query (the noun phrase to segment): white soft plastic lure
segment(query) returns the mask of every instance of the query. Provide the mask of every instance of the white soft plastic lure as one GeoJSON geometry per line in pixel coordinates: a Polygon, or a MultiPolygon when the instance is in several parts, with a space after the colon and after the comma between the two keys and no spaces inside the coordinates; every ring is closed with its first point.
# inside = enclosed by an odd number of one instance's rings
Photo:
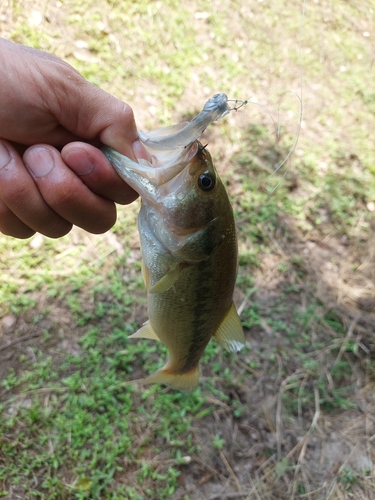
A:
{"type": "Polygon", "coordinates": [[[146,147],[156,151],[163,151],[186,147],[200,137],[209,124],[222,118],[228,114],[234,108],[230,108],[228,104],[228,99],[225,93],[220,93],[215,95],[207,101],[201,112],[190,122],[183,122],[179,124],[154,131],[147,134],[139,132],[139,137],[146,147]]]}

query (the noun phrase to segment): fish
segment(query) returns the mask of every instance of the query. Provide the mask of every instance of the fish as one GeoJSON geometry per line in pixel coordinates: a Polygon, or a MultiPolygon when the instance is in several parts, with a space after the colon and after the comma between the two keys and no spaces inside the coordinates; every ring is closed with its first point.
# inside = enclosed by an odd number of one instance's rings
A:
{"type": "Polygon", "coordinates": [[[233,212],[226,190],[213,164],[211,155],[198,139],[209,124],[228,114],[231,110],[227,96],[221,93],[209,99],[200,113],[191,122],[184,122],[147,133],[139,132],[139,138],[150,155],[150,161],[141,158],[136,162],[105,145],[102,150],[121,178],[125,180],[141,197],[141,206],[138,217],[138,225],[142,258],[142,272],[147,291],[149,320],[130,338],[142,338],[159,340],[167,346],[169,355],[166,364],[160,369],[146,378],[143,383],[160,383],[179,390],[190,390],[196,387],[199,381],[199,362],[207,345],[213,336],[226,350],[233,352],[240,351],[246,343],[240,319],[233,302],[233,295],[237,272],[237,235],[233,212]]]}

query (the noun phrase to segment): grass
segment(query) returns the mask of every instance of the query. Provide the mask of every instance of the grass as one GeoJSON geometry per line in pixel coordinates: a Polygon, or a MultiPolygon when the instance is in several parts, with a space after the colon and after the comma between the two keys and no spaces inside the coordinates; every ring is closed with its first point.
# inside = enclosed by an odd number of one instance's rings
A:
{"type": "Polygon", "coordinates": [[[227,498],[266,499],[366,499],[375,497],[374,450],[374,329],[375,295],[373,263],[374,191],[374,104],[371,30],[375,14],[372,2],[307,1],[300,46],[301,3],[271,0],[256,3],[230,0],[214,3],[201,0],[185,2],[72,1],[62,2],[27,1],[2,3],[0,35],[53,52],[75,66],[87,79],[132,104],[140,128],[147,130],[192,117],[217,90],[266,106],[269,112],[251,103],[210,128],[204,135],[233,202],[239,237],[239,269],[235,298],[245,330],[248,345],[236,356],[210,342],[203,358],[200,388],[186,394],[156,386],[144,387],[135,382],[160,367],[168,356],[165,348],[150,341],[131,341],[127,338],[146,318],[146,300],[140,272],[140,255],[135,223],[137,204],[119,209],[118,223],[106,235],[91,236],[78,229],[57,241],[37,236],[25,242],[0,236],[0,498],[174,500],[227,498]],[[285,90],[300,93],[300,55],[302,60],[304,113],[300,139],[292,160],[270,175],[289,153],[299,119],[298,100],[290,94],[280,100],[285,90]],[[279,103],[281,135],[277,137],[270,115],[277,121],[279,103]]]}

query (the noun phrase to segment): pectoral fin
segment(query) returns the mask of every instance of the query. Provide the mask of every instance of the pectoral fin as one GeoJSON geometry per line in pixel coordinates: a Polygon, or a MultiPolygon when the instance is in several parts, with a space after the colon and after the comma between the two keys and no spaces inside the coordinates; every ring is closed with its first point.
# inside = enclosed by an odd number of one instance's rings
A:
{"type": "Polygon", "coordinates": [[[151,287],[150,292],[151,293],[161,293],[167,291],[172,287],[179,277],[180,271],[178,267],[176,267],[163,276],[160,280],[151,287]]]}
{"type": "Polygon", "coordinates": [[[190,265],[185,263],[181,263],[167,273],[156,283],[150,288],[150,293],[160,293],[168,291],[176,282],[180,276],[181,272],[190,265]]]}
{"type": "Polygon", "coordinates": [[[149,321],[147,321],[140,329],[133,334],[128,337],[131,338],[143,338],[155,340],[160,340],[159,338],[152,327],[149,321]]]}
{"type": "Polygon", "coordinates": [[[231,352],[236,352],[240,350],[244,347],[245,343],[245,339],[241,322],[236,309],[233,302],[227,314],[216,332],[214,336],[221,345],[227,350],[231,352]]]}
{"type": "Polygon", "coordinates": [[[150,274],[145,264],[144,260],[142,260],[141,265],[142,275],[146,288],[147,291],[149,291],[150,283],[150,274]]]}

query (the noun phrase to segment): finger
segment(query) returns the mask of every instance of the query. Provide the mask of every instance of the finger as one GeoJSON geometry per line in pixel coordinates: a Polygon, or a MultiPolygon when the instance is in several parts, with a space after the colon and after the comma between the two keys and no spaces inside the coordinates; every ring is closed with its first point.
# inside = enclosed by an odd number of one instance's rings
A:
{"type": "Polygon", "coordinates": [[[92,233],[103,233],[113,226],[116,221],[116,209],[113,202],[93,193],[82,181],[64,162],[59,152],[51,146],[45,145],[31,146],[25,153],[23,157],[25,164],[32,176],[45,202],[58,214],[64,219],[92,233]]]}
{"type": "Polygon", "coordinates": [[[16,225],[16,218],[33,232],[37,231],[49,237],[59,237],[64,235],[69,232],[71,228],[71,224],[51,209],[43,199],[38,189],[29,173],[25,167],[22,160],[14,148],[6,141],[0,141],[0,198],[8,210],[2,209],[3,217],[4,231],[12,235],[17,236],[18,231],[22,231],[23,226],[19,223],[15,226],[13,234],[11,225],[13,220],[16,225]],[[9,212],[15,215],[12,217],[9,212]]]}
{"type": "Polygon", "coordinates": [[[69,144],[63,148],[61,155],[63,160],[69,167],[91,191],[101,196],[121,204],[129,204],[137,198],[138,194],[119,177],[110,163],[103,153],[98,149],[87,144],[78,142],[69,144]]]}
{"type": "Polygon", "coordinates": [[[14,119],[14,114],[9,116],[8,107],[0,107],[0,113],[6,120],[8,127],[2,136],[24,145],[36,144],[42,141],[59,148],[72,141],[83,140],[96,145],[105,144],[112,147],[134,160],[136,159],[132,146],[138,135],[133,112],[130,106],[107,93],[86,80],[69,64],[50,54],[0,39],[0,45],[6,53],[13,55],[8,62],[9,66],[0,65],[0,73],[3,68],[3,78],[9,83],[11,76],[17,97],[17,108],[22,110],[22,121],[14,119]]]}
{"type": "Polygon", "coordinates": [[[31,237],[36,232],[26,225],[8,209],[4,202],[0,199],[0,232],[7,236],[11,236],[16,238],[25,239],[31,237]]]}
{"type": "Polygon", "coordinates": [[[54,69],[53,75],[46,74],[47,81],[54,81],[53,92],[47,93],[45,97],[48,107],[64,129],[85,140],[92,142],[98,139],[103,144],[110,146],[130,158],[136,161],[136,157],[133,151],[132,144],[139,139],[132,108],[127,104],[114,97],[87,81],[72,68],[65,63],[61,66],[61,61],[55,61],[54,68],[50,65],[41,69],[48,72],[54,69]]]}

